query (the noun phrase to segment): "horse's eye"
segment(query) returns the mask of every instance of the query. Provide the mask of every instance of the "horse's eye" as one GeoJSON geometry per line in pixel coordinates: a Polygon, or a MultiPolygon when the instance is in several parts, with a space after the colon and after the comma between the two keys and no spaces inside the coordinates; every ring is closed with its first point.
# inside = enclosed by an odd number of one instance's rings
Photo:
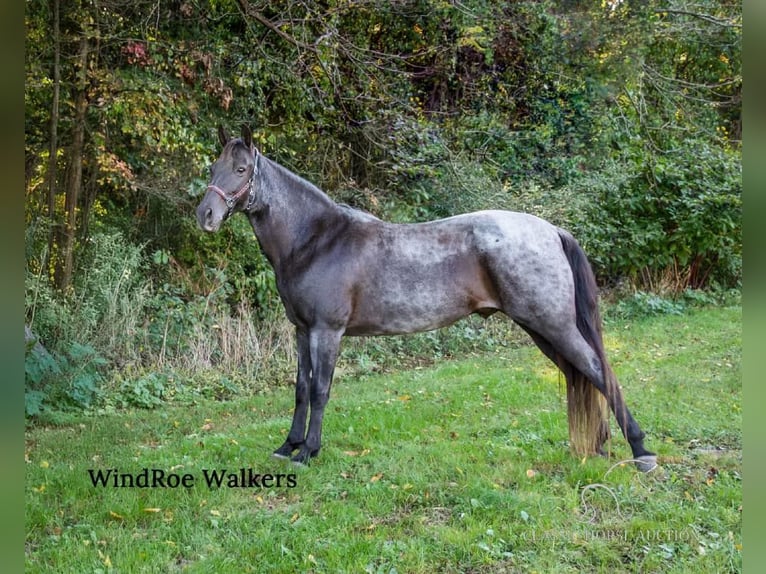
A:
{"type": "Polygon", "coordinates": [[[241,166],[237,168],[237,173],[241,175],[244,174],[246,168],[241,166]]]}

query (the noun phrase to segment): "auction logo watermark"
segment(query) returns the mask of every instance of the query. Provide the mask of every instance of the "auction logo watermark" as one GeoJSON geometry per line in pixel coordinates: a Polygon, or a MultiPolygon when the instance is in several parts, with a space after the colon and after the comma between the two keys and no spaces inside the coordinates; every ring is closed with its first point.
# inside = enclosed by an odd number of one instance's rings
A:
{"type": "Polygon", "coordinates": [[[258,489],[283,488],[293,488],[297,486],[297,475],[292,473],[259,473],[251,468],[242,468],[231,470],[225,468],[219,469],[212,469],[202,468],[200,474],[180,473],[157,468],[143,468],[136,472],[122,472],[116,467],[106,469],[87,469],[91,484],[95,488],[131,488],[148,489],[167,488],[171,489],[180,488],[192,489],[198,484],[204,484],[208,489],[221,488],[254,488],[258,489]]]}
{"type": "Polygon", "coordinates": [[[573,532],[564,532],[553,530],[547,530],[539,531],[534,529],[521,532],[517,535],[520,540],[535,543],[558,543],[562,542],[575,543],[585,543],[595,541],[612,541],[658,543],[689,543],[698,539],[693,529],[687,528],[685,529],[647,529],[643,530],[615,529],[590,529],[573,532]]]}

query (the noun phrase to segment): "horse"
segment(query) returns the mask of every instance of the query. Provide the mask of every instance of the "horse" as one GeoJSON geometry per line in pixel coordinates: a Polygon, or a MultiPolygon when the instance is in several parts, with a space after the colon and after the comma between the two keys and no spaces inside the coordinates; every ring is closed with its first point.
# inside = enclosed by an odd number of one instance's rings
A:
{"type": "Polygon", "coordinates": [[[342,336],[395,335],[439,329],[473,313],[486,317],[499,311],[521,326],[544,354],[561,370],[566,380],[570,448],[577,456],[604,455],[602,446],[609,438],[609,409],[613,414],[631,449],[635,465],[644,472],[656,467],[656,455],[643,447],[645,435],[627,407],[619,385],[605,354],[595,277],[583,249],[569,232],[533,215],[509,211],[480,211],[422,223],[400,224],[386,222],[365,212],[335,202],[316,186],[261,154],[254,144],[251,129],[243,125],[240,137],[231,138],[219,125],[218,136],[223,150],[210,169],[210,182],[195,212],[199,227],[206,232],[217,232],[224,221],[239,211],[247,215],[261,249],[276,274],[276,286],[286,314],[295,329],[297,345],[297,369],[292,422],[285,441],[272,455],[305,465],[320,452],[322,425],[342,336]]]}

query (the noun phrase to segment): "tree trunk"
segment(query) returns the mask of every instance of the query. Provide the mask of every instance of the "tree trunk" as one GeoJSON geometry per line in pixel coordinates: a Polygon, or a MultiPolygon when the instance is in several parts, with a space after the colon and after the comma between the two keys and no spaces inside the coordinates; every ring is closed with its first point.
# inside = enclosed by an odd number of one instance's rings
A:
{"type": "Polygon", "coordinates": [[[87,37],[83,36],[80,42],[80,68],[78,72],[78,89],[75,100],[74,126],[72,136],[72,142],[68,155],[68,165],[65,192],[65,220],[60,240],[61,254],[57,268],[56,284],[62,290],[67,289],[71,283],[74,264],[74,253],[76,241],[77,221],[77,210],[82,182],[82,166],[84,158],[85,136],[85,125],[88,106],[87,79],[87,67],[89,51],[89,45],[87,37]]]}
{"type": "Polygon", "coordinates": [[[48,233],[48,252],[42,266],[47,269],[47,261],[53,251],[55,236],[55,229],[53,225],[55,218],[55,201],[57,189],[57,164],[58,142],[59,105],[60,91],[60,0],[53,0],[53,36],[54,52],[53,75],[53,89],[51,109],[50,128],[49,157],[48,164],[47,213],[50,226],[48,233]]]}
{"type": "Polygon", "coordinates": [[[59,118],[60,71],[60,45],[59,22],[59,0],[53,0],[53,36],[54,52],[53,75],[53,89],[51,110],[50,133],[49,155],[48,174],[48,193],[47,198],[48,216],[52,222],[55,214],[56,176],[56,168],[57,164],[56,160],[58,146],[57,141],[57,133],[59,118]]]}

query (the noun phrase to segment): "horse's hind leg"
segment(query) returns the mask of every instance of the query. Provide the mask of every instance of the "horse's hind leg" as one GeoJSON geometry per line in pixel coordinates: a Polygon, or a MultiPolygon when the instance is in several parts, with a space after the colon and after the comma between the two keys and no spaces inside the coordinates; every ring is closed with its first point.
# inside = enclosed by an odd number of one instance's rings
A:
{"type": "Polygon", "coordinates": [[[655,455],[646,450],[643,444],[645,434],[642,430],[625,403],[619,384],[614,379],[614,384],[609,385],[607,381],[607,370],[611,368],[607,365],[603,365],[596,353],[575,327],[564,342],[559,341],[553,344],[565,358],[577,369],[586,376],[591,383],[607,398],[607,402],[631,448],[633,457],[638,460],[644,460],[655,455]]]}
{"type": "MultiPolygon", "coordinates": [[[[538,347],[561,371],[565,375],[567,383],[568,403],[568,409],[571,408],[569,395],[570,389],[574,384],[574,379],[578,374],[574,366],[565,359],[554,347],[547,339],[525,325],[521,324],[519,325],[527,332],[538,347]]],[[[598,434],[593,439],[593,451],[598,454],[605,455],[602,447],[608,438],[608,421],[602,420],[598,434]]],[[[570,430],[570,439],[575,439],[571,434],[571,427],[570,430]]]]}
{"type": "Polygon", "coordinates": [[[634,459],[647,462],[647,468],[641,465],[641,470],[647,470],[654,465],[654,453],[647,451],[643,445],[644,433],[626,405],[618,384],[608,385],[605,370],[597,354],[582,336],[574,324],[570,328],[557,331],[558,335],[546,337],[523,325],[542,352],[563,370],[568,366],[563,361],[570,363],[572,367],[582,373],[604,396],[630,446],[634,459]]]}

